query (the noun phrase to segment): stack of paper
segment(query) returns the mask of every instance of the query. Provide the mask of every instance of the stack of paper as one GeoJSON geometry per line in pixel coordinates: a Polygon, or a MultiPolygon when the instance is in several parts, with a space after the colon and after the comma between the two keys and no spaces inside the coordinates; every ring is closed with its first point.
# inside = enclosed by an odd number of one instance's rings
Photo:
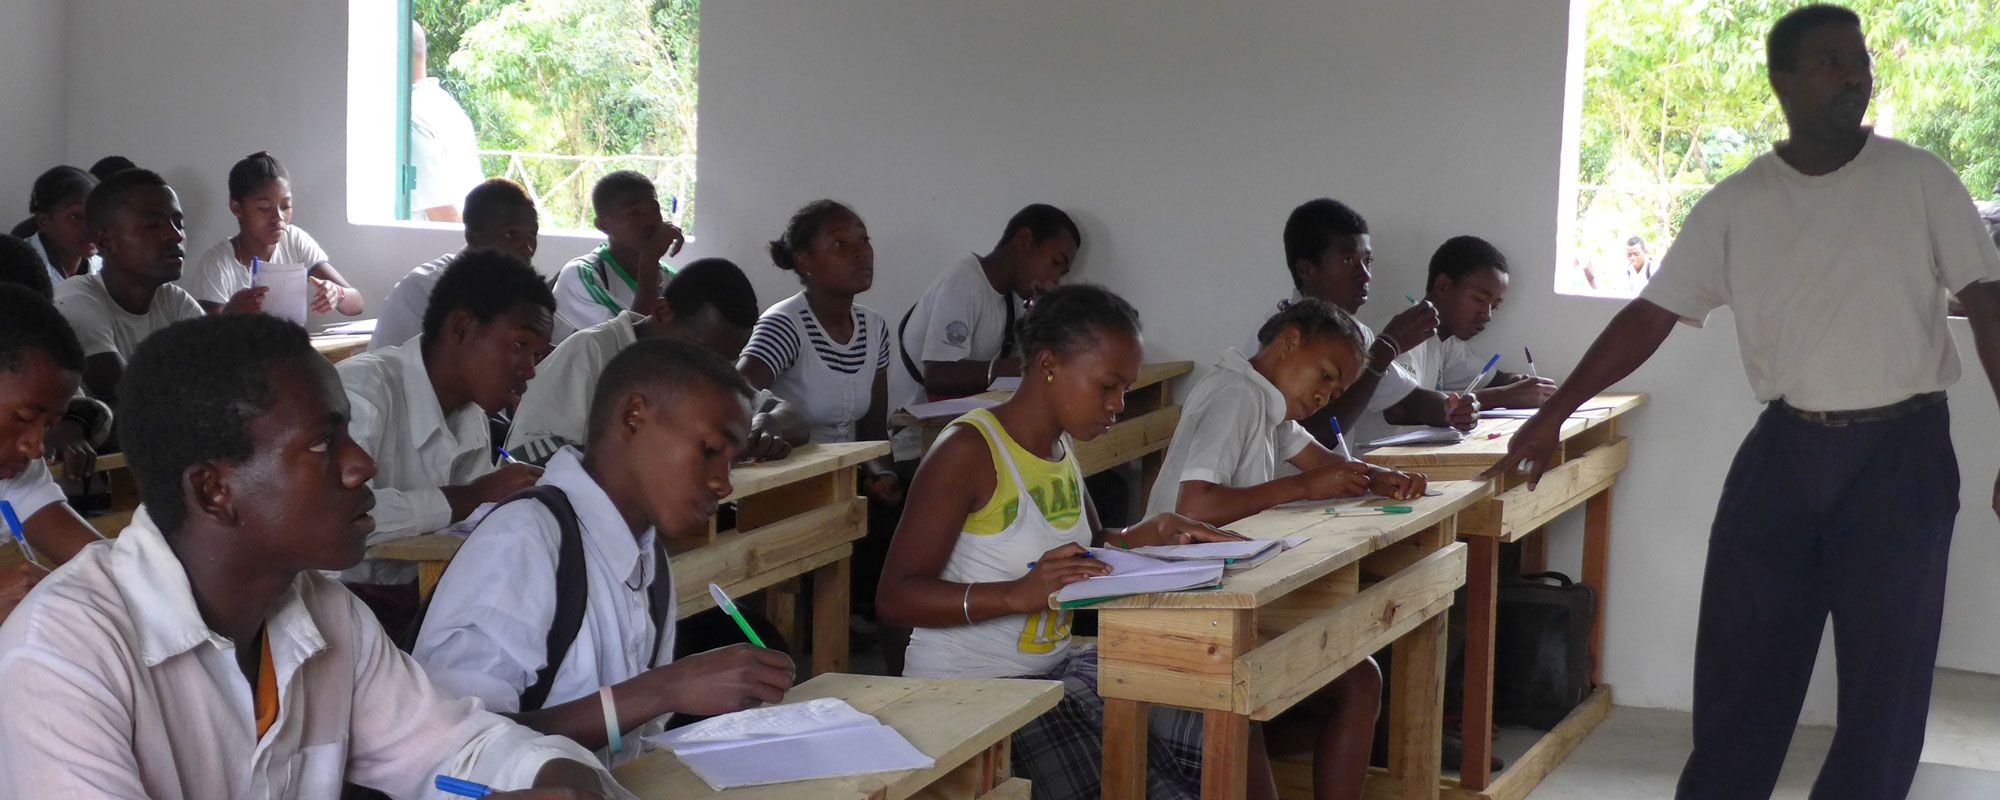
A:
{"type": "Polygon", "coordinates": [[[1110,574],[1090,578],[1064,587],[1051,598],[1058,605],[1067,606],[1088,601],[1127,595],[1175,591],[1216,586],[1221,582],[1225,565],[1222,559],[1170,561],[1150,557],[1131,551],[1106,548],[1092,548],[1091,553],[1112,569],[1110,574]]]}
{"type": "Polygon", "coordinates": [[[325,335],[362,335],[373,334],[377,325],[377,319],[368,319],[356,321],[331,324],[324,327],[321,332],[325,335]]]}
{"type": "Polygon", "coordinates": [[[1289,537],[1275,540],[1255,539],[1237,542],[1208,542],[1184,545],[1164,545],[1135,548],[1131,552],[1166,561],[1223,560],[1226,572],[1237,572],[1258,566],[1283,551],[1304,543],[1307,537],[1289,537]]]}
{"type": "Polygon", "coordinates": [[[935,760],[919,751],[897,731],[839,699],[826,698],[723,715],[647,738],[647,742],[665,746],[716,791],[730,788],[934,767],[935,760]]]}
{"type": "Polygon", "coordinates": [[[1452,444],[1464,440],[1464,434],[1455,428],[1441,427],[1430,427],[1377,439],[1367,445],[1372,448],[1395,446],[1406,446],[1424,444],[1452,444]]]}
{"type": "Polygon", "coordinates": [[[308,318],[308,303],[310,295],[310,283],[308,279],[308,265],[294,264],[260,263],[252,278],[252,287],[264,287],[268,289],[262,303],[262,310],[268,314],[290,320],[303,326],[308,318]]]}

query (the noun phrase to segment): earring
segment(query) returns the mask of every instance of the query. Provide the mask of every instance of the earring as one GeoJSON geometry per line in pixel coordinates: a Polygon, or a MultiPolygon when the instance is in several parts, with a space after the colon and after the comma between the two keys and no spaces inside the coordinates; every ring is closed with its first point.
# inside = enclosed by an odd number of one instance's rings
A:
{"type": "Polygon", "coordinates": [[[1054,380],[1054,376],[1052,371],[1050,371],[1045,374],[1045,383],[1052,384],[1054,380]]]}

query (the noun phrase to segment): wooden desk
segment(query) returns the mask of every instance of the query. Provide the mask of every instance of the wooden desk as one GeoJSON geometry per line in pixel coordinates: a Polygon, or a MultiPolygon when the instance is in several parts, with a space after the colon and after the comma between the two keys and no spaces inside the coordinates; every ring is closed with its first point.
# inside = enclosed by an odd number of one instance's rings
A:
{"type": "MultiPolygon", "coordinates": [[[[1169,382],[1192,371],[1193,361],[1175,361],[1142,365],[1138,376],[1125,394],[1126,408],[1109,431],[1089,441],[1076,443],[1079,465],[1087,477],[1136,460],[1142,460],[1141,484],[1138,497],[1141,505],[1150,494],[1181,413],[1181,406],[1174,402],[1169,382]]],[[[921,430],[923,451],[927,452],[936,438],[956,415],[916,417],[903,410],[891,415],[891,425],[898,427],[917,427],[921,430]]],[[[1011,397],[1012,391],[991,391],[976,396],[998,404],[1011,397]]]]}
{"type": "Polygon", "coordinates": [[[1391,690],[1389,770],[1371,778],[1371,797],[1436,798],[1442,742],[1446,611],[1464,580],[1467,547],[1452,540],[1458,515],[1491,493],[1485,482],[1446,482],[1433,485],[1443,494],[1415,501],[1410,515],[1340,518],[1324,514],[1325,505],[1273,509],[1228,527],[1259,539],[1306,535],[1308,542],[1247,571],[1228,576],[1217,590],[1133,596],[1099,604],[1099,692],[1106,700],[1104,791],[1109,798],[1142,798],[1145,794],[1146,721],[1149,704],[1165,704],[1204,713],[1203,798],[1244,798],[1250,722],[1270,720],[1387,645],[1395,647],[1391,690]]]}
{"type": "Polygon", "coordinates": [[[336,363],[358,354],[365,352],[372,337],[366,334],[351,334],[329,335],[322,334],[310,336],[313,347],[331,362],[336,363]]]}
{"type": "Polygon", "coordinates": [[[782,798],[811,798],[815,800],[902,800],[906,798],[1028,800],[1029,781],[1010,777],[1010,737],[1018,728],[1054,707],[1061,695],[1060,682],[1018,679],[923,679],[831,674],[820,676],[794,687],[784,700],[788,703],[835,696],[892,727],[937,763],[931,768],[715,791],[668,751],[652,752],[614,771],[614,776],[630,791],[645,800],[699,798],[735,800],[778,800],[782,798]]]}
{"type": "MultiPolygon", "coordinates": [[[[1459,518],[1458,535],[1468,546],[1464,720],[1464,755],[1459,780],[1444,783],[1447,797],[1516,800],[1526,797],[1610,713],[1612,688],[1602,682],[1603,627],[1608,601],[1608,555],[1611,489],[1628,462],[1629,442],[1619,434],[1619,419],[1647,402],[1644,393],[1606,393],[1582,405],[1586,409],[1563,424],[1557,458],[1532,494],[1525,485],[1525,473],[1515,472],[1494,480],[1493,496],[1472,506],[1459,518]],[[1495,779],[1490,770],[1495,625],[1500,544],[1521,542],[1523,571],[1534,572],[1546,569],[1546,537],[1539,535],[1547,524],[1578,506],[1585,506],[1582,580],[1596,591],[1598,612],[1589,637],[1596,689],[1588,699],[1495,779]]],[[[1424,472],[1435,478],[1473,478],[1500,460],[1524,420],[1486,420],[1464,441],[1457,444],[1376,449],[1362,456],[1370,462],[1424,472]]]]}
{"type": "MultiPolygon", "coordinates": [[[[678,615],[681,619],[714,607],[707,584],[717,583],[734,599],[765,590],[765,611],[793,645],[794,655],[802,653],[798,619],[806,609],[800,607],[795,579],[810,575],[812,596],[810,616],[813,674],[843,671],[848,661],[848,613],[852,543],[867,534],[867,501],[856,495],[856,466],[889,453],[886,441],[803,446],[781,461],[737,467],[731,474],[734,491],[725,501],[737,503],[737,527],[726,531],[709,530],[694,537],[666,541],[676,582],[678,615]]],[[[427,598],[463,540],[448,534],[432,534],[388,541],[368,549],[369,558],[418,562],[420,593],[427,598]]]]}

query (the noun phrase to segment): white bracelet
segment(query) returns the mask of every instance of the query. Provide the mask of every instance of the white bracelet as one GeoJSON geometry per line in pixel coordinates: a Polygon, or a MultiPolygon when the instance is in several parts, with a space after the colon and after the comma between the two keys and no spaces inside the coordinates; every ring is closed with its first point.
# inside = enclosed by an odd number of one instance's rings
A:
{"type": "Polygon", "coordinates": [[[969,604],[969,595],[973,584],[967,582],[962,601],[962,607],[966,623],[973,624],[973,621],[970,615],[969,604]]]}
{"type": "Polygon", "coordinates": [[[599,692],[609,747],[612,753],[616,754],[622,752],[622,744],[612,687],[606,686],[600,688],[599,692]]]}

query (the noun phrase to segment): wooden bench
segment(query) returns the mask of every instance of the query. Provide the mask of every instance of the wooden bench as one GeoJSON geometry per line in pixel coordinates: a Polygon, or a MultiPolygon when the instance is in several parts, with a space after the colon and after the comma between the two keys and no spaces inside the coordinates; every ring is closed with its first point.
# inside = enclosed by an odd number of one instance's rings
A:
{"type": "MultiPolygon", "coordinates": [[[[1562,426],[1558,454],[1533,493],[1525,485],[1526,473],[1513,472],[1493,480],[1493,496],[1469,507],[1459,518],[1458,535],[1469,547],[1467,580],[1464,721],[1464,756],[1458,780],[1443,783],[1446,797],[1518,800],[1525,797],[1610,713],[1612,688],[1602,682],[1603,627],[1608,601],[1608,560],[1611,490],[1627,464],[1630,444],[1619,432],[1619,419],[1647,402],[1642,393],[1606,393],[1588,402],[1562,426]],[[1579,506],[1585,508],[1582,582],[1595,590],[1599,608],[1589,641],[1596,691],[1495,779],[1490,770],[1495,633],[1500,544],[1520,542],[1523,571],[1536,572],[1547,568],[1545,526],[1579,506]]],[[[1505,456],[1513,434],[1526,420],[1485,420],[1463,441],[1456,444],[1382,448],[1364,454],[1365,461],[1429,474],[1434,479],[1473,479],[1505,456]]]]}
{"type": "Polygon", "coordinates": [[[1466,546],[1453,542],[1458,515],[1491,493],[1487,482],[1435,483],[1441,495],[1410,502],[1413,514],[1338,518],[1324,513],[1330,503],[1272,509],[1228,527],[1255,538],[1307,537],[1306,542],[1252,569],[1226,576],[1219,589],[1123,597],[1096,606],[1099,616],[1099,691],[1106,703],[1104,793],[1111,798],[1144,798],[1146,714],[1153,703],[1200,711],[1204,715],[1203,798],[1244,798],[1251,721],[1270,721],[1384,647],[1393,646],[1395,669],[1391,678],[1389,770],[1371,778],[1371,796],[1433,799],[1438,793],[1442,739],[1446,611],[1465,580],[1466,546]]]}
{"type": "MultiPolygon", "coordinates": [[[[856,495],[856,466],[889,453],[886,441],[803,446],[781,461],[736,467],[731,474],[734,491],[725,501],[737,504],[737,527],[718,532],[712,519],[708,530],[690,538],[666,540],[677,590],[677,610],[681,619],[714,607],[707,585],[715,582],[736,599],[764,590],[765,611],[800,655],[804,641],[798,634],[800,616],[809,618],[813,674],[844,671],[848,658],[848,616],[852,543],[867,534],[867,501],[856,495]],[[798,579],[810,576],[811,613],[800,604],[798,579]]],[[[417,562],[420,593],[427,598],[463,541],[460,537],[439,533],[389,541],[370,547],[369,558],[417,562]]]]}
{"type": "Polygon", "coordinates": [[[815,800],[903,800],[908,797],[941,800],[1027,800],[1031,794],[1028,780],[1010,777],[1010,735],[1055,705],[1063,692],[1059,682],[1015,679],[925,679],[827,674],[798,685],[784,698],[787,703],[835,696],[895,729],[936,763],[932,768],[722,790],[712,789],[669,751],[654,751],[614,770],[614,775],[629,791],[646,800],[713,798],[717,800],[777,800],[781,798],[811,798],[815,800]]]}

